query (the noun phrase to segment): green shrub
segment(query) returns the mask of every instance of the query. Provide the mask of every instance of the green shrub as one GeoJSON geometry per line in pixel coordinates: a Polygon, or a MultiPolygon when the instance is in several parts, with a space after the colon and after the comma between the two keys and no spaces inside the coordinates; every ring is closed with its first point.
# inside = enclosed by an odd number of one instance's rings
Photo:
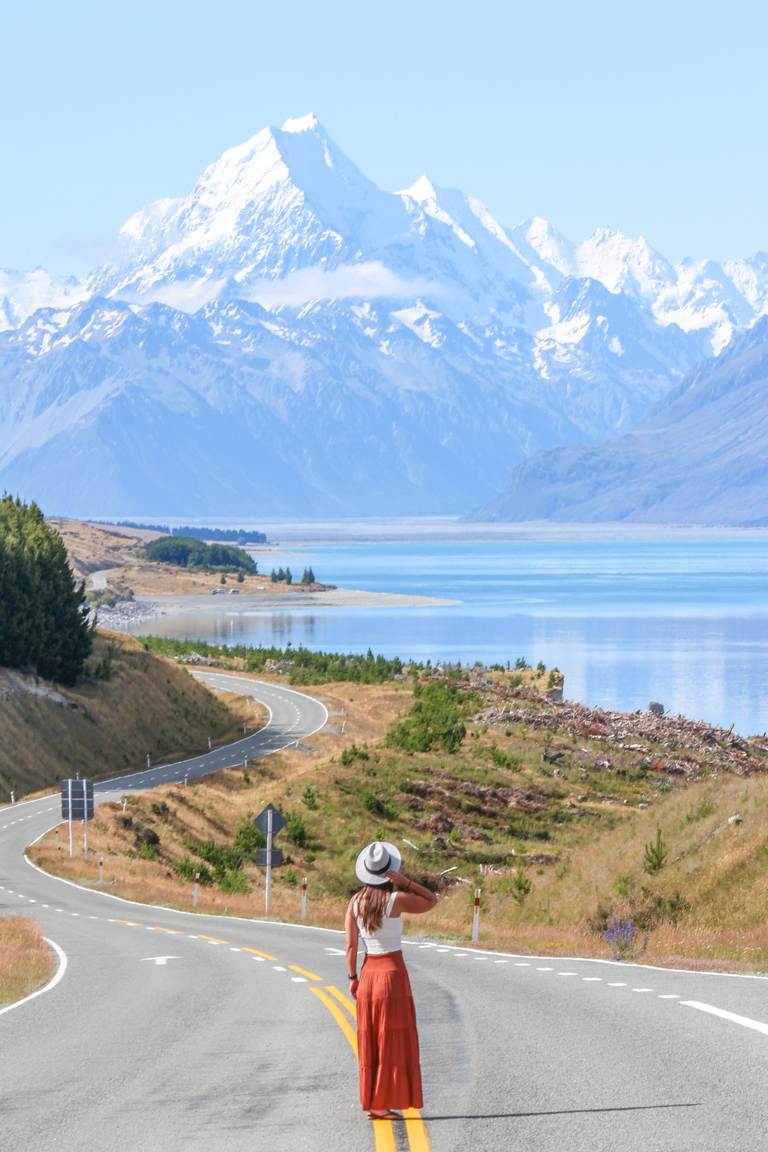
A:
{"type": "Polygon", "coordinates": [[[381,797],[370,786],[366,785],[361,789],[359,794],[361,802],[366,809],[373,814],[388,820],[392,820],[396,818],[397,814],[393,806],[381,797]]]}
{"type": "Polygon", "coordinates": [[[307,785],[303,791],[302,796],[302,800],[308,809],[313,810],[317,810],[318,806],[318,793],[316,788],[311,785],[307,785]]]}
{"type": "Polygon", "coordinates": [[[302,817],[296,813],[287,814],[285,829],[285,835],[288,841],[297,847],[302,848],[306,846],[308,839],[308,831],[305,823],[302,817]]]}
{"type": "Polygon", "coordinates": [[[247,878],[244,872],[239,869],[227,869],[218,879],[219,886],[222,891],[232,894],[247,894],[250,890],[250,886],[247,878]]]}
{"type": "Polygon", "coordinates": [[[668,853],[662,834],[660,827],[657,826],[656,840],[645,844],[644,858],[644,862],[643,866],[645,871],[650,874],[654,874],[660,871],[666,860],[668,853]]]}
{"type": "Polygon", "coordinates": [[[515,900],[521,905],[532,890],[532,883],[526,874],[522,863],[518,863],[512,878],[512,894],[515,900]]]}
{"type": "Polygon", "coordinates": [[[466,730],[462,717],[462,712],[465,706],[455,685],[435,682],[424,684],[417,684],[414,689],[414,702],[409,713],[403,721],[391,729],[385,741],[388,745],[409,753],[435,750],[454,752],[459,748],[466,734],[466,730]]]}
{"type": "Polygon", "coordinates": [[[359,747],[353,743],[352,745],[342,750],[340,757],[340,763],[344,766],[349,766],[358,761],[369,761],[369,754],[367,750],[359,747]]]}
{"type": "Polygon", "coordinates": [[[186,855],[181,861],[177,861],[172,864],[173,871],[183,879],[191,882],[195,881],[197,875],[199,878],[199,882],[204,885],[210,885],[214,883],[214,878],[213,874],[206,864],[196,861],[186,855]]]}

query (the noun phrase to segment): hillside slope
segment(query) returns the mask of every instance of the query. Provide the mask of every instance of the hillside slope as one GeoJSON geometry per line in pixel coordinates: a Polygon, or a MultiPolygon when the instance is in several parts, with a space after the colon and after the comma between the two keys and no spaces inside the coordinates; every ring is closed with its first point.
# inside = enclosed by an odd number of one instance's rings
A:
{"type": "Polygon", "coordinates": [[[204,749],[209,735],[219,740],[228,737],[235,739],[235,718],[228,708],[182,669],[145,651],[139,642],[118,633],[98,633],[88,666],[95,675],[69,690],[18,672],[0,668],[0,802],[7,802],[13,789],[18,800],[25,794],[51,786],[69,775],[96,777],[142,767],[148,751],[154,760],[204,749]]]}
{"type": "Polygon", "coordinates": [[[561,448],[541,453],[515,469],[503,494],[479,510],[472,519],[506,520],[610,521],[747,525],[768,524],[768,408],[765,401],[768,384],[768,318],[763,318],[749,331],[737,337],[721,355],[695,369],[651,415],[629,434],[589,448],[561,448]]]}
{"type": "MultiPolygon", "coordinates": [[[[344,725],[315,737],[303,751],[287,750],[246,772],[232,771],[131,799],[127,814],[116,805],[102,807],[92,829],[92,842],[104,856],[114,891],[131,898],[189,909],[194,875],[200,874],[200,909],[253,917],[263,912],[263,870],[253,865],[253,815],[271,801],[289,818],[280,840],[285,865],[274,872],[273,911],[286,919],[298,918],[300,877],[309,878],[310,919],[316,923],[339,926],[354,879],[354,860],[365,840],[382,837],[403,847],[406,869],[441,889],[442,899],[429,923],[429,933],[466,940],[471,922],[471,898],[475,885],[483,888],[482,944],[526,951],[610,955],[615,946],[602,935],[612,916],[638,932],[628,953],[666,962],[764,968],[768,965],[768,931],[764,930],[764,860],[768,845],[768,755],[762,741],[743,741],[732,733],[675,717],[605,712],[550,700],[544,670],[504,673],[476,669],[459,684],[421,674],[422,696],[412,676],[378,684],[324,683],[321,692],[344,725]],[[644,868],[646,845],[654,841],[660,827],[665,857],[653,874],[644,868]],[[415,711],[418,705],[439,740],[425,751],[415,711]]],[[[35,848],[35,859],[44,866],[88,883],[94,868],[83,860],[60,860],[51,837],[35,848]]]]}

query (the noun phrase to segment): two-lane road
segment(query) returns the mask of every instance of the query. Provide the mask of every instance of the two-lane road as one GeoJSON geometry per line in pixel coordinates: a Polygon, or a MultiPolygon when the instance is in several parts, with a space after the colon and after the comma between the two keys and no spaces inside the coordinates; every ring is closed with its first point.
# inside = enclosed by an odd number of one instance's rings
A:
{"type": "MultiPolygon", "coordinates": [[[[426,1096],[424,1119],[372,1129],[357,1108],[353,1018],[347,1001],[342,934],[298,926],[195,915],[132,904],[46,876],[24,862],[23,847],[59,819],[56,797],[0,811],[0,908],[34,914],[68,957],[67,975],[55,989],[1,1016],[0,1148],[41,1152],[144,1152],[230,1152],[376,1149],[380,1152],[519,1149],[529,1152],[764,1152],[768,1127],[768,980],[669,971],[592,961],[505,955],[416,940],[405,946],[420,1019],[426,1096]]],[[[323,705],[289,689],[226,677],[234,691],[251,691],[271,709],[271,723],[233,748],[99,785],[100,800],[225,766],[271,751],[319,729],[328,719],[323,705]]]]}

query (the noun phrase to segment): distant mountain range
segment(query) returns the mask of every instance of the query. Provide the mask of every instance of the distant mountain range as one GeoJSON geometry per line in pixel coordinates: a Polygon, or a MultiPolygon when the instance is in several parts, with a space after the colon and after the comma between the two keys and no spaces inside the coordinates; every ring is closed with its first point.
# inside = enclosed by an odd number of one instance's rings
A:
{"type": "MultiPolygon", "coordinates": [[[[402,193],[381,191],[347,158],[312,115],[269,128],[220,156],[184,198],[157,201],[127,220],[117,240],[114,260],[80,281],[58,281],[40,269],[30,273],[0,272],[0,487],[38,500],[46,511],[77,515],[317,516],[464,512],[482,505],[494,516],[508,505],[523,519],[535,514],[514,467],[560,445],[575,453],[657,418],[688,372],[768,312],[768,254],[749,260],[671,264],[647,244],[604,229],[575,246],[541,218],[505,228],[475,199],[422,178],[402,193]],[[513,475],[512,487],[499,505],[493,500],[513,475]]],[[[536,495],[535,508],[560,506],[550,485],[536,495]]]]}
{"type": "Polygon", "coordinates": [[[589,448],[563,448],[540,454],[516,468],[505,492],[477,514],[480,519],[514,520],[545,519],[582,522],[613,521],[768,526],[768,317],[762,318],[750,331],[736,336],[719,357],[702,363],[630,433],[589,448]]]}

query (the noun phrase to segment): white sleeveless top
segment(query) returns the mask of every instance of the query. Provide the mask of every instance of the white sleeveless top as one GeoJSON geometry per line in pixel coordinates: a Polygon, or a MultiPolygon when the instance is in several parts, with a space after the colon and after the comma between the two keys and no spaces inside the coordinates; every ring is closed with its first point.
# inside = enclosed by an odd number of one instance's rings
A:
{"type": "Polygon", "coordinates": [[[402,935],[402,916],[392,916],[392,910],[397,893],[393,891],[387,904],[382,922],[378,929],[374,932],[370,933],[366,931],[361,917],[358,913],[358,900],[354,902],[353,909],[360,936],[364,943],[367,955],[376,956],[401,951],[402,935]]]}

